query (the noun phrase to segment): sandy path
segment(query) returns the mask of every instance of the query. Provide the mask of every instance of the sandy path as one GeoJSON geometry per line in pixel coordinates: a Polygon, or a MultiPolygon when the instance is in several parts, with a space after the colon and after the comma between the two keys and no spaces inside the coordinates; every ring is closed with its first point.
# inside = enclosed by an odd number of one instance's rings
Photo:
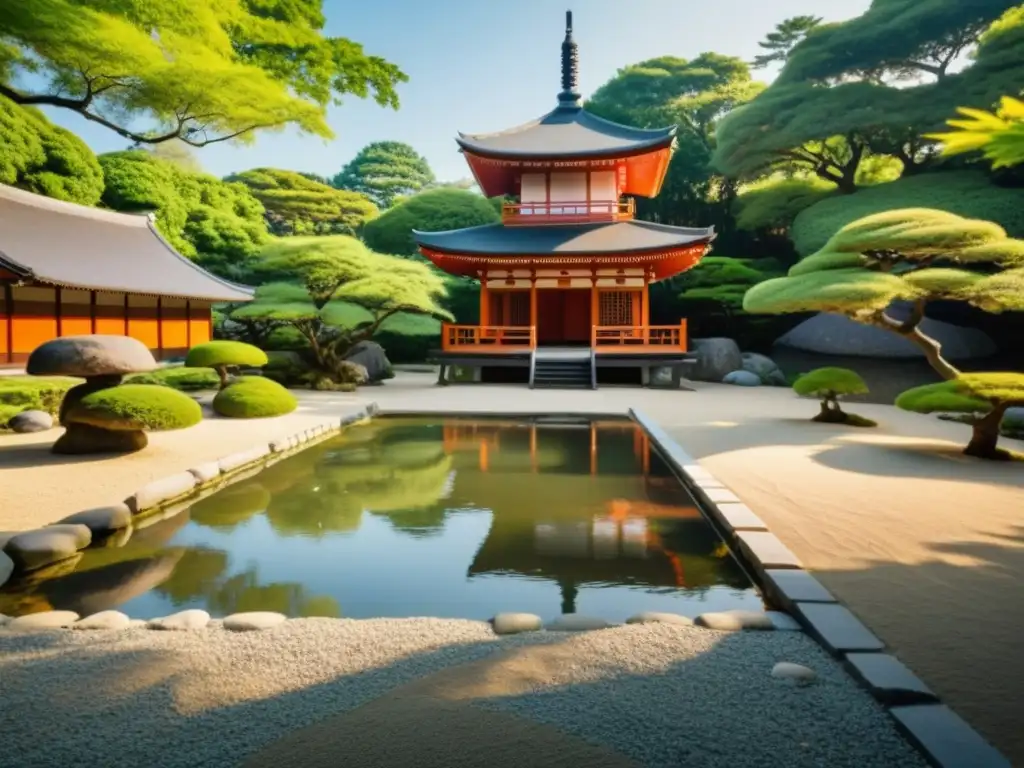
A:
{"type": "Polygon", "coordinates": [[[124,456],[73,457],[52,455],[48,449],[62,432],[59,428],[43,433],[20,435],[0,434],[0,532],[11,532],[41,526],[81,510],[121,501],[150,481],[283,437],[337,418],[365,403],[367,398],[340,394],[300,393],[300,408],[287,416],[265,419],[243,420],[218,418],[209,411],[201,424],[185,430],[150,434],[150,445],[140,453],[124,456]]]}

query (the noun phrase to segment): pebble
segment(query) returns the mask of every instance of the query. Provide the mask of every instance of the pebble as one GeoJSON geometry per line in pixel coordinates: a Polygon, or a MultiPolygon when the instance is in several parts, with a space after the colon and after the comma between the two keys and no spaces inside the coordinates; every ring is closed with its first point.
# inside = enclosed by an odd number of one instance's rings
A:
{"type": "Polygon", "coordinates": [[[812,669],[805,666],[789,662],[779,662],[772,667],[771,676],[778,679],[791,680],[802,686],[811,684],[817,679],[817,673],[812,669]]]}
{"type": "Polygon", "coordinates": [[[545,628],[549,631],[564,631],[568,632],[597,630],[609,628],[615,625],[599,617],[593,617],[577,614],[564,614],[556,619],[548,623],[545,628]]]}
{"type": "Polygon", "coordinates": [[[694,621],[696,625],[710,629],[722,631],[758,630],[774,630],[775,626],[770,616],[763,612],[739,610],[731,610],[729,611],[704,613],[698,616],[694,621]]]}
{"type": "MultiPolygon", "coordinates": [[[[132,517],[130,510],[125,503],[118,504],[85,510],[71,515],[61,520],[59,524],[78,524],[86,526],[94,536],[103,536],[125,528],[131,525],[132,517]]],[[[48,526],[52,528],[57,526],[48,526]]]]}
{"type": "Polygon", "coordinates": [[[26,410],[12,417],[8,422],[8,427],[16,433],[34,433],[50,430],[53,426],[53,418],[48,412],[37,410],[26,410]]]}
{"type": "Polygon", "coordinates": [[[128,628],[130,621],[128,616],[116,610],[108,610],[96,613],[79,620],[72,625],[71,629],[84,630],[118,630],[128,628]]]}
{"type": "Polygon", "coordinates": [[[64,628],[78,620],[79,616],[76,612],[55,610],[41,612],[18,617],[9,620],[4,628],[11,631],[31,631],[64,628]]]}
{"type": "Polygon", "coordinates": [[[684,625],[689,626],[694,624],[693,620],[688,617],[679,614],[660,612],[643,612],[629,617],[626,621],[627,624],[666,623],[667,624],[684,625]]]}
{"type": "Polygon", "coordinates": [[[232,631],[258,631],[268,629],[284,622],[288,618],[283,614],[274,612],[258,611],[237,613],[225,617],[222,623],[224,629],[232,631]]]}
{"type": "Polygon", "coordinates": [[[528,613],[499,613],[490,621],[495,633],[499,635],[505,635],[536,631],[542,629],[543,622],[540,616],[528,613]]]}
{"type": "Polygon", "coordinates": [[[158,630],[176,630],[183,631],[204,629],[210,620],[210,615],[206,611],[198,609],[189,609],[165,617],[154,619],[148,622],[148,628],[158,630]]]}

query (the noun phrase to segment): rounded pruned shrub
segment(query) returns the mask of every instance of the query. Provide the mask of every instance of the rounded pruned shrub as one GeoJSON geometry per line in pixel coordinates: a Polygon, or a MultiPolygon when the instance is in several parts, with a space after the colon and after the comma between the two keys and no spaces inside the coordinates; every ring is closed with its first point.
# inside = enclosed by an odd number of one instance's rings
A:
{"type": "Polygon", "coordinates": [[[840,397],[869,393],[867,385],[859,374],[852,370],[838,367],[823,367],[802,375],[793,383],[793,389],[798,395],[819,398],[821,406],[819,414],[813,417],[813,421],[863,427],[876,427],[876,422],[842,410],[838,401],[840,397]]]}
{"type": "Polygon", "coordinates": [[[126,384],[99,390],[86,395],[71,407],[65,416],[67,422],[86,425],[107,430],[135,430],[158,431],[181,429],[196,425],[202,420],[202,412],[198,402],[174,389],[142,384],[126,384]]]}
{"type": "Polygon", "coordinates": [[[211,368],[166,367],[149,373],[134,374],[126,378],[126,383],[166,386],[181,391],[199,391],[219,388],[220,379],[218,373],[211,368]]]}
{"type": "Polygon", "coordinates": [[[265,366],[268,361],[266,353],[257,347],[243,342],[224,340],[215,340],[192,347],[186,357],[185,366],[191,368],[211,368],[217,371],[220,378],[220,389],[224,388],[228,385],[227,368],[236,366],[259,367],[265,366]]]}
{"type": "Polygon", "coordinates": [[[215,412],[222,416],[230,418],[263,418],[284,415],[295,410],[298,404],[294,395],[278,383],[268,378],[255,376],[240,378],[218,393],[214,399],[212,405],[215,412]]]}

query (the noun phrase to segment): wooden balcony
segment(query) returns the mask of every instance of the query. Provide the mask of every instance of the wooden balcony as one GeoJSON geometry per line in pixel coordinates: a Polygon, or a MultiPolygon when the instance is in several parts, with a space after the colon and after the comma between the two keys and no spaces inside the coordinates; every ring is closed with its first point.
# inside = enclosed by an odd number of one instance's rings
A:
{"type": "Polygon", "coordinates": [[[592,326],[591,347],[599,354],[657,354],[687,351],[687,336],[686,321],[682,320],[679,325],[667,326],[592,326]]]}
{"type": "Polygon", "coordinates": [[[442,327],[442,352],[490,353],[515,352],[530,351],[536,347],[536,328],[531,326],[483,326],[457,325],[444,323],[442,327]]]}
{"type": "Polygon", "coordinates": [[[502,217],[504,225],[572,224],[596,222],[610,222],[632,220],[635,215],[635,201],[631,198],[622,201],[542,202],[518,203],[504,203],[502,210],[502,217]]]}

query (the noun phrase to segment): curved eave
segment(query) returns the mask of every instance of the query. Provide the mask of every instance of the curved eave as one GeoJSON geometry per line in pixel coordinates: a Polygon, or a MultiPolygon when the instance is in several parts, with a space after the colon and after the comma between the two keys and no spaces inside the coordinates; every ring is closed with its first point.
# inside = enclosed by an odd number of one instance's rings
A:
{"type": "Polygon", "coordinates": [[[672,147],[675,140],[674,129],[672,134],[668,136],[623,146],[601,149],[543,152],[520,150],[505,150],[493,148],[461,138],[455,139],[462,151],[467,154],[489,160],[550,162],[565,160],[581,161],[590,160],[625,159],[672,147]]]}

